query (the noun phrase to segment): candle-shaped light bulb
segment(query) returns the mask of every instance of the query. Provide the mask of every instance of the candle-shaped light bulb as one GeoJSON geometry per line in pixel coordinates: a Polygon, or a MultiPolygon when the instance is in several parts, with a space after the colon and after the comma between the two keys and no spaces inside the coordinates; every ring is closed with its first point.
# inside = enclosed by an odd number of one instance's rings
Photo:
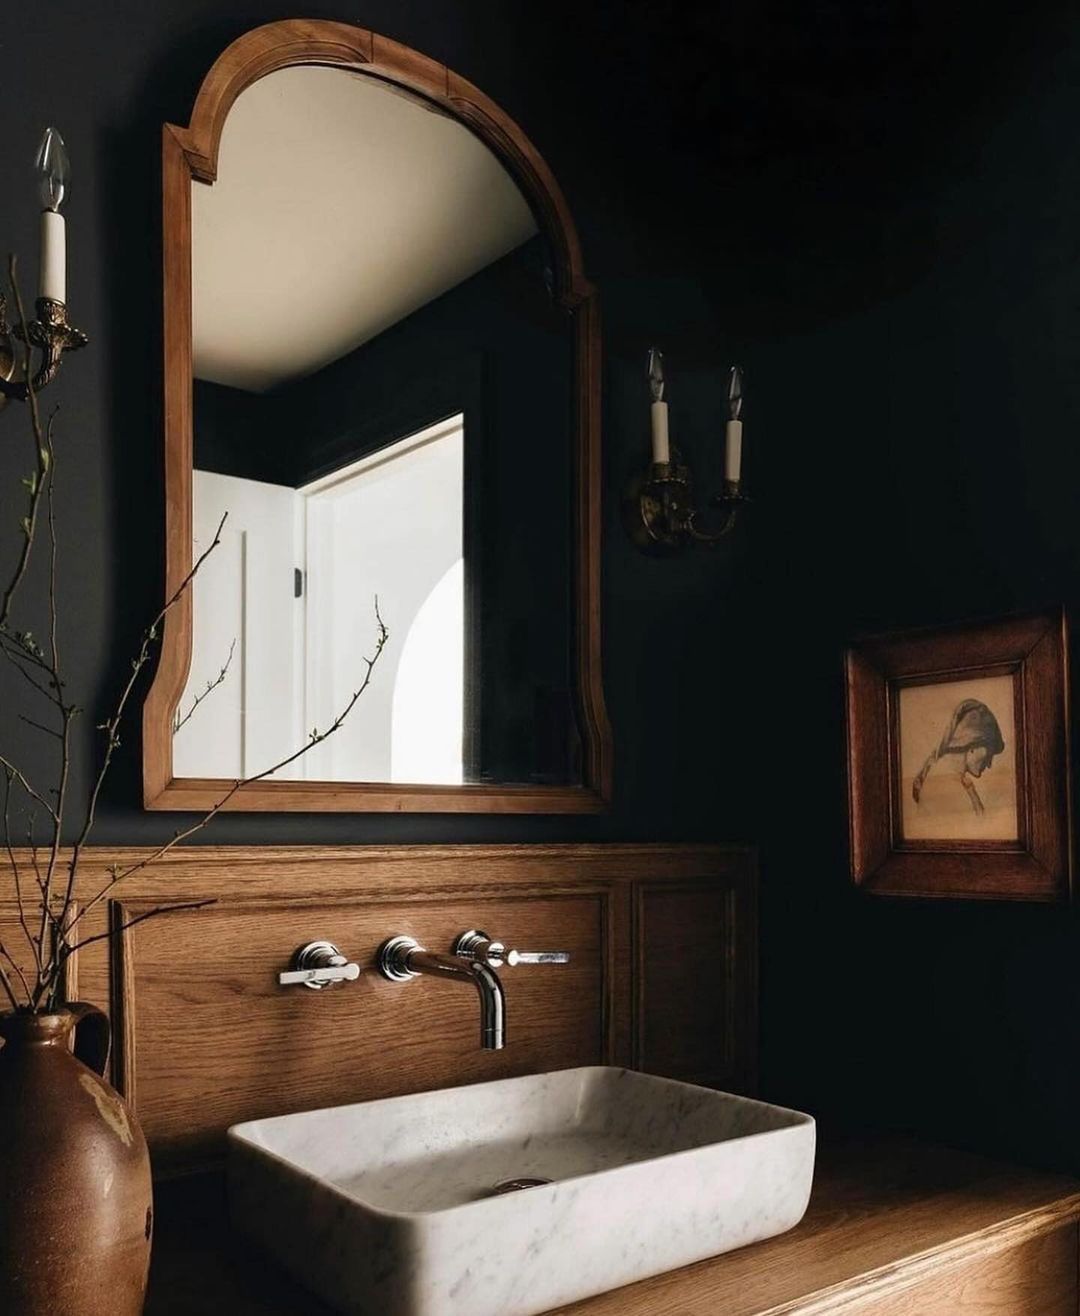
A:
{"type": "Polygon", "coordinates": [[[58,212],[64,200],[70,183],[70,164],[65,145],[61,136],[54,128],[50,127],[45,130],[36,156],[35,165],[39,181],[39,194],[42,208],[58,212]]]}
{"type": "Polygon", "coordinates": [[[39,297],[63,303],[66,299],[66,239],[64,218],[59,212],[68,191],[70,182],[70,165],[63,139],[57,131],[50,127],[44,133],[35,161],[42,210],[39,297]]]}
{"type": "Polygon", "coordinates": [[[650,410],[651,428],[652,459],[654,464],[662,463],[667,464],[670,460],[670,452],[668,430],[668,406],[664,399],[665,385],[662,354],[656,347],[649,348],[647,369],[650,392],[652,401],[650,410]]]}
{"type": "Polygon", "coordinates": [[[724,479],[730,483],[737,484],[741,476],[742,444],[742,413],[743,393],[741,372],[739,366],[732,366],[729,375],[727,398],[727,413],[725,454],[724,463],[724,479]]]}
{"type": "Polygon", "coordinates": [[[648,354],[648,377],[651,397],[653,402],[663,401],[665,388],[662,353],[656,348],[651,347],[648,354]]]}

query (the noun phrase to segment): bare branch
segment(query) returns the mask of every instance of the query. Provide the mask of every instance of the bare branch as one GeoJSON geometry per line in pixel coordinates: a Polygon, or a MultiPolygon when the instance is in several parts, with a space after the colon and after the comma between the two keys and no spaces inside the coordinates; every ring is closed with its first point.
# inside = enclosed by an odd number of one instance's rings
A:
{"type": "MultiPolygon", "coordinates": [[[[132,662],[132,670],[112,714],[100,727],[106,734],[106,746],[100,768],[91,791],[81,831],[73,846],[68,865],[68,877],[64,905],[65,910],[71,903],[81,854],[93,827],[100,795],[115,752],[120,743],[119,731],[127,704],[142,670],[149,660],[152,645],[158,637],[165,618],[180,600],[209,556],[220,545],[222,532],[228,517],[228,512],[220,520],[211,543],[197,559],[192,568],[144,632],[137,657],[132,662]]],[[[100,892],[72,921],[71,927],[89,906],[96,903],[104,893],[100,892]]]]}
{"type": "MultiPolygon", "coordinates": [[[[119,925],[71,944],[66,944],[62,959],[69,958],[71,954],[95,942],[106,940],[151,918],[180,911],[200,909],[217,903],[216,898],[208,898],[200,900],[159,906],[133,917],[119,925]]],[[[65,931],[69,932],[75,921],[74,919],[65,931]]]]}
{"type": "Polygon", "coordinates": [[[15,994],[6,970],[0,964],[0,985],[3,989],[9,1000],[13,1010],[19,1010],[19,1002],[15,994]]]}
{"type": "Polygon", "coordinates": [[[377,628],[375,651],[372,657],[362,659],[367,667],[362,682],[330,726],[323,732],[313,730],[307,742],[298,749],[262,772],[237,781],[209,811],[189,827],[177,831],[172,838],[145,858],[123,869],[115,868],[108,883],[85,904],[72,922],[72,926],[110,893],[118,883],[151,865],[174,848],[201,830],[244,788],[271,776],[298,759],[339,730],[353,708],[364,693],[370,683],[373,671],[388,641],[389,633],[380,615],[377,596],[374,605],[377,628]]]}
{"type": "MultiPolygon", "coordinates": [[[[28,398],[32,427],[38,452],[42,453],[42,483],[45,487],[50,548],[48,586],[50,658],[26,635],[15,635],[23,650],[35,660],[46,676],[50,698],[60,714],[58,781],[50,814],[52,834],[43,882],[39,883],[41,915],[37,941],[42,961],[45,957],[46,936],[51,931],[55,934],[56,923],[52,907],[53,885],[60,854],[63,822],[71,767],[71,727],[78,710],[66,703],[60,674],[56,595],[57,538],[53,492],[55,477],[55,453],[53,441],[53,418],[43,428],[36,394],[27,361],[28,398]]],[[[36,1007],[51,988],[52,982],[49,972],[55,961],[55,949],[39,973],[31,1005],[36,1007]]],[[[16,296],[22,317],[21,298],[16,287],[16,296]]],[[[55,935],[49,945],[55,948],[55,935]]]]}
{"type": "Polygon", "coordinates": [[[23,773],[4,756],[0,754],[0,766],[12,781],[17,781],[27,795],[33,799],[49,812],[50,816],[55,818],[56,814],[52,805],[38,792],[33,788],[23,773]]]}
{"type": "MultiPolygon", "coordinates": [[[[36,667],[43,666],[32,654],[28,653],[18,639],[9,632],[0,631],[0,652],[28,683],[50,703],[56,705],[57,701],[56,696],[22,664],[29,663],[36,667]]],[[[49,669],[45,668],[46,676],[49,669]]]]}
{"type": "Polygon", "coordinates": [[[50,416],[46,431],[46,450],[48,454],[47,503],[47,519],[49,534],[49,583],[48,590],[50,641],[52,660],[52,674],[55,681],[58,701],[62,702],[62,688],[59,675],[60,669],[58,642],[57,597],[57,538],[54,493],[55,479],[55,450],[53,438],[53,429],[56,413],[55,409],[50,416]]]}
{"type": "Polygon", "coordinates": [[[181,717],[179,706],[176,712],[173,728],[174,736],[188,722],[198,707],[210,694],[214,690],[224,682],[233,659],[236,643],[235,636],[230,645],[228,656],[218,675],[212,680],[207,682],[204,690],[197,695],[187,713],[181,717]]]}
{"type": "Polygon", "coordinates": [[[35,879],[40,890],[43,885],[43,880],[38,855],[38,849],[34,837],[34,814],[27,809],[24,813],[27,825],[27,846],[30,852],[32,864],[34,869],[35,879]]]}
{"type": "MultiPolygon", "coordinates": [[[[44,956],[47,935],[51,927],[55,932],[56,922],[52,907],[52,893],[61,850],[63,820],[70,774],[70,734],[73,715],[72,710],[64,709],[56,805],[52,823],[52,838],[49,846],[44,879],[41,889],[41,919],[38,939],[44,956]]],[[[51,982],[39,980],[35,1000],[35,1005],[49,988],[51,982]]],[[[55,954],[47,962],[43,975],[47,973],[55,958],[55,954]]]]}
{"type": "Polygon", "coordinates": [[[31,933],[26,914],[22,891],[21,872],[11,839],[10,814],[10,803],[11,789],[14,779],[11,773],[5,769],[5,784],[3,818],[4,826],[4,841],[13,875],[19,922],[34,955],[36,968],[40,974],[42,963],[41,949],[31,933]]]}
{"type": "MultiPolygon", "coordinates": [[[[48,453],[38,441],[37,401],[31,380],[30,343],[26,341],[24,349],[24,367],[28,383],[28,397],[34,422],[33,429],[35,440],[35,463],[34,474],[23,481],[29,492],[27,510],[21,522],[23,541],[16,569],[0,600],[0,628],[6,627],[15,595],[26,573],[31,557],[38,512],[48,469],[48,453]]],[[[8,276],[20,323],[26,324],[25,312],[16,277],[17,261],[13,253],[9,256],[8,276]]]]}
{"type": "Polygon", "coordinates": [[[26,996],[27,1005],[33,1005],[33,994],[23,971],[8,951],[4,944],[0,941],[0,956],[7,960],[10,967],[18,978],[26,996]]]}
{"type": "MultiPolygon", "coordinates": [[[[264,771],[234,783],[211,810],[144,858],[123,868],[114,864],[105,885],[82,907],[74,899],[81,856],[93,828],[103,785],[120,743],[120,729],[141,674],[149,661],[167,615],[184,597],[208,556],[219,546],[226,518],[222,518],[212,540],[147,628],[113,711],[99,727],[105,734],[105,746],[76,840],[68,854],[63,854],[62,839],[72,773],[72,730],[80,710],[69,702],[61,675],[57,582],[58,544],[55,492],[54,412],[44,425],[32,376],[30,344],[26,344],[23,363],[35,456],[34,473],[23,482],[28,494],[21,547],[12,577],[0,596],[0,653],[36,694],[47,701],[59,721],[18,712],[20,721],[58,742],[57,784],[44,792],[37,790],[14,764],[2,756],[4,845],[14,878],[20,925],[34,953],[36,980],[33,984],[0,941],[0,986],[14,1009],[19,1007],[15,979],[21,984],[31,1009],[53,1008],[62,991],[62,968],[75,951],[157,916],[181,910],[195,910],[215,902],[209,899],[157,906],[118,925],[78,940],[72,932],[83,915],[103,900],[119,882],[146,867],[201,830],[244,788],[278,773],[338,731],[367,688],[389,637],[375,601],[376,643],[360,684],[328,729],[312,731],[306,743],[264,771]],[[48,518],[47,639],[39,642],[31,632],[8,628],[14,602],[27,575],[43,515],[48,518]],[[17,786],[30,802],[25,810],[31,859],[23,872],[10,832],[12,790],[17,786]],[[31,864],[37,889],[41,929],[33,933],[24,898],[23,879],[31,864]],[[48,839],[39,845],[34,839],[35,805],[48,819],[48,839]],[[63,899],[58,892],[60,867],[66,867],[63,899]]],[[[179,730],[211,692],[226,680],[235,654],[236,639],[220,672],[196,697],[187,713],[176,712],[174,730],[179,730]]],[[[27,322],[11,258],[9,275],[20,320],[27,322]]]]}
{"type": "Polygon", "coordinates": [[[17,714],[18,720],[31,727],[55,739],[60,739],[60,733],[54,729],[50,728],[39,722],[22,714],[17,714]]]}

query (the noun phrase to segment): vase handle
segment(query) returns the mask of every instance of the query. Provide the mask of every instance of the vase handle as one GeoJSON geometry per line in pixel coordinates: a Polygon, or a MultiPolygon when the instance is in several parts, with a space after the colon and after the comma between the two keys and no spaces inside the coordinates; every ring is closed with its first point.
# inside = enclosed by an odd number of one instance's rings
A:
{"type": "Polygon", "coordinates": [[[98,1006],[83,1002],[67,1003],[66,1009],[73,1015],[76,1026],[73,1049],[75,1057],[102,1077],[106,1075],[111,1045],[111,1029],[108,1017],[98,1006]]]}

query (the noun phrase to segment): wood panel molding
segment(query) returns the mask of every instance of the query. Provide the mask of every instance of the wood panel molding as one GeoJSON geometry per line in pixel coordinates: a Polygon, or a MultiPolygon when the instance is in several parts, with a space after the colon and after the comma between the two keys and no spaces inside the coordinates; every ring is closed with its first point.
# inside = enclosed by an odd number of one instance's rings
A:
{"type": "Polygon", "coordinates": [[[108,921],[113,934],[110,957],[109,1010],[112,1033],[112,1078],[114,1084],[134,1108],[137,1102],[137,1085],[135,1063],[135,1015],[136,1003],[133,937],[125,925],[139,912],[130,904],[118,900],[108,902],[108,921]]]}
{"type": "MultiPolygon", "coordinates": [[[[465,123],[501,160],[529,200],[554,254],[556,297],[573,317],[575,352],[575,506],[574,657],[582,752],[582,785],[487,785],[438,787],[363,783],[260,781],[233,796],[224,808],[241,811],[369,811],[507,813],[578,813],[602,811],[612,796],[613,750],[602,685],[600,604],[601,490],[600,437],[601,345],[597,297],[585,274],[577,232],[561,189],[542,157],[519,126],[479,89],[441,64],[405,46],[356,26],[322,20],[287,20],[258,27],[233,42],[216,61],[201,85],[188,127],[166,124],[163,131],[164,421],[166,599],[177,593],[192,564],[192,456],[193,452],[191,214],[191,181],[214,182],[223,122],[238,94],[261,77],[292,64],[332,65],[396,84],[465,123]]],[[[143,793],[147,809],[202,811],[216,806],[232,785],[231,781],[173,776],[172,721],[189,673],[192,644],[192,602],[187,590],[165,617],[158,669],[143,708],[143,793]]]]}
{"type": "Polygon", "coordinates": [[[742,948],[757,941],[755,887],[746,883],[718,884],[714,878],[634,884],[635,1023],[633,1058],[634,1067],[708,1085],[750,1091],[756,1083],[757,958],[744,956],[742,948]]]}

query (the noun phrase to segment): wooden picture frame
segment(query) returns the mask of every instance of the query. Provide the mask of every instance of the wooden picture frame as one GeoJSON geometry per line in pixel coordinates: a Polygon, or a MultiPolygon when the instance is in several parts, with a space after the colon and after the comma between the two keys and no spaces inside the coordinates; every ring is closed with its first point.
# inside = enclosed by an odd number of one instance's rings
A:
{"type": "Polygon", "coordinates": [[[848,647],[845,658],[848,786],[851,872],[854,883],[869,891],[893,896],[1060,901],[1070,898],[1072,861],[1070,792],[1067,623],[1062,609],[991,621],[865,638],[848,647]]]}
{"type": "MultiPolygon", "coordinates": [[[[191,182],[214,183],[222,131],[230,108],[242,91],[267,74],[294,65],[335,66],[397,86],[464,124],[499,158],[529,201],[552,252],[555,297],[572,316],[575,366],[572,652],[582,765],[580,784],[407,785],[375,782],[259,780],[227,799],[224,808],[237,811],[427,812],[579,814],[604,811],[612,795],[613,749],[602,684],[600,599],[601,473],[600,440],[601,339],[597,295],[585,274],[578,235],[558,182],[519,125],[477,88],[439,62],[370,30],[335,21],[291,19],[267,24],[243,34],[218,57],[200,87],[188,126],[163,125],[164,429],[166,598],[173,596],[189,571],[192,559],[192,452],[193,448],[191,208],[191,182]]],[[[189,673],[192,649],[192,599],[187,590],[165,618],[159,664],[143,709],[143,801],[145,809],[206,811],[217,806],[234,783],[213,778],[177,778],[173,771],[173,716],[189,673]]]]}

